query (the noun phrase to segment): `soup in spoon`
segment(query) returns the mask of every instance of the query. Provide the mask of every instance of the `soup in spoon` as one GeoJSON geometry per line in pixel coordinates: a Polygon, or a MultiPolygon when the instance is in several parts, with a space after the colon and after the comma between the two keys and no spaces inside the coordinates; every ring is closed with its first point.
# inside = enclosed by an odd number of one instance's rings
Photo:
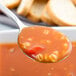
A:
{"type": "Polygon", "coordinates": [[[55,30],[51,28],[42,26],[33,26],[29,27],[23,28],[18,37],[18,42],[19,46],[23,51],[24,53],[33,59],[37,61],[42,62],[48,63],[50,62],[52,63],[57,62],[64,59],[69,56],[69,55],[71,52],[71,43],[67,37],[63,34],[62,33],[55,30]]]}

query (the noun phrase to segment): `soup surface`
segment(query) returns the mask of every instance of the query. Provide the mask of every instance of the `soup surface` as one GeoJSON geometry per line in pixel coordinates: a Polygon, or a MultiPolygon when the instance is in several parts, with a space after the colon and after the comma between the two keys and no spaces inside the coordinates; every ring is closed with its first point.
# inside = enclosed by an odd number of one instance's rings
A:
{"type": "Polygon", "coordinates": [[[23,28],[18,37],[18,42],[19,46],[23,51],[23,52],[33,59],[40,62],[50,63],[54,63],[64,59],[64,58],[68,58],[67,57],[71,52],[72,48],[71,50],[71,43],[69,39],[62,33],[54,29],[48,27],[38,26],[30,26],[32,27],[23,28]]]}
{"type": "Polygon", "coordinates": [[[76,76],[76,42],[72,42],[73,48],[72,52],[69,57],[62,61],[55,63],[40,63],[33,60],[24,55],[22,51],[19,49],[17,44],[16,43],[12,44],[0,44],[0,76],[76,76]]]}

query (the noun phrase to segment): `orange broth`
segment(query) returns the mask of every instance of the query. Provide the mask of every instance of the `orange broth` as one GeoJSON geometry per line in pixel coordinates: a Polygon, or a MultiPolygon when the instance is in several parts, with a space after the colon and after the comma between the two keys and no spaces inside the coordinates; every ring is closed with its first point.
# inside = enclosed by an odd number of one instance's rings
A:
{"type": "Polygon", "coordinates": [[[72,52],[70,56],[64,60],[56,63],[40,63],[33,60],[29,58],[21,51],[16,43],[12,44],[0,44],[0,76],[76,76],[76,42],[72,42],[73,48],[72,52]]]}

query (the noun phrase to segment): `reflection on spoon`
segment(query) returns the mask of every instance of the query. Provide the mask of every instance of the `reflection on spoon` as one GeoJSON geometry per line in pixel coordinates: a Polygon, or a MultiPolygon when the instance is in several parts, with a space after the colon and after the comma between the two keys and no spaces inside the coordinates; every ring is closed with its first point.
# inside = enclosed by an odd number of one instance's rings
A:
{"type": "Polygon", "coordinates": [[[9,9],[4,6],[0,4],[0,8],[2,12],[3,11],[7,16],[11,18],[16,22],[20,29],[20,32],[18,38],[18,42],[19,46],[26,55],[35,60],[40,62],[51,63],[57,62],[62,60],[69,56],[69,55],[71,52],[72,47],[71,43],[67,37],[63,34],[53,29],[48,27],[38,26],[33,26],[29,27],[24,25],[9,9]]]}

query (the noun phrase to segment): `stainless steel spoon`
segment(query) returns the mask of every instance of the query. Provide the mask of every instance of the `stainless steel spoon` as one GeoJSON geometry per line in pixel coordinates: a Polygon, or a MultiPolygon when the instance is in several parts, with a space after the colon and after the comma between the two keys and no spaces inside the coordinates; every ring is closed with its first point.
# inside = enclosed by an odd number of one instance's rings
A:
{"type": "Polygon", "coordinates": [[[29,27],[25,25],[21,22],[21,21],[16,15],[3,5],[0,3],[0,10],[5,14],[16,22],[19,27],[20,31],[25,27],[29,27]]]}

